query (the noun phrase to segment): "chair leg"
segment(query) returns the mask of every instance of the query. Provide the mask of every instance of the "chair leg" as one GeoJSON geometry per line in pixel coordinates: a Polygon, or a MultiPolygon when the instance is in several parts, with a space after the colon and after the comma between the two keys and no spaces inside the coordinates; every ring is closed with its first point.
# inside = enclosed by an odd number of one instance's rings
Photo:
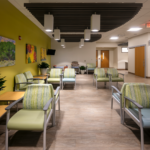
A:
{"type": "Polygon", "coordinates": [[[96,80],[96,89],[98,89],[97,83],[98,84],[96,80]]]}
{"type": "Polygon", "coordinates": [[[6,127],[5,140],[5,150],[8,150],[8,144],[9,146],[8,139],[8,130],[7,126],[9,119],[10,114],[10,110],[7,111],[6,120],[6,127]]]}
{"type": "Polygon", "coordinates": [[[76,89],[76,83],[75,81],[74,89],[76,89]]]}
{"type": "Polygon", "coordinates": [[[59,92],[59,98],[58,102],[59,112],[60,110],[60,90],[59,92]]]}
{"type": "Polygon", "coordinates": [[[117,89],[118,87],[118,81],[117,83],[117,89]]]}
{"type": "Polygon", "coordinates": [[[46,126],[47,115],[47,111],[45,111],[44,114],[44,125],[43,138],[43,150],[46,150],[46,132],[47,124],[46,126]]]}
{"type": "Polygon", "coordinates": [[[63,81],[62,83],[62,91],[63,89],[63,81]]]}
{"type": "Polygon", "coordinates": [[[141,134],[141,150],[144,150],[144,133],[143,128],[144,127],[140,128],[141,134]]]}
{"type": "Polygon", "coordinates": [[[106,82],[104,82],[104,85],[106,89],[106,82]]]}
{"type": "Polygon", "coordinates": [[[113,109],[113,96],[111,99],[111,109],[113,109]]]}

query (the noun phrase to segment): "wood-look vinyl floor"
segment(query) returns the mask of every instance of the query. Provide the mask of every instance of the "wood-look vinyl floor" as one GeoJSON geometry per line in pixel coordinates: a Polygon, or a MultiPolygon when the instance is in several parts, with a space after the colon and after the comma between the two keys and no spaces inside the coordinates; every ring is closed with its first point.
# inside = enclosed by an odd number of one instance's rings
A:
{"type": "MultiPolygon", "coordinates": [[[[93,78],[91,74],[87,75],[77,75],[77,79],[76,90],[73,90],[73,85],[65,86],[64,90],[61,90],[61,111],[56,111],[56,127],[48,127],[47,132],[47,150],[101,150],[140,150],[140,132],[139,128],[131,119],[127,117],[126,121],[126,125],[122,125],[120,122],[119,110],[119,106],[114,102],[114,109],[111,110],[110,106],[111,96],[111,92],[108,88],[104,88],[104,83],[100,83],[98,91],[93,85],[93,78]]],[[[10,131],[9,134],[10,142],[9,146],[9,150],[42,150],[43,142],[43,136],[42,132],[26,131],[10,131]]],[[[125,74],[125,82],[142,82],[150,84],[150,79],[146,79],[135,76],[136,75],[129,74],[125,71],[119,71],[125,74]]],[[[0,150],[5,150],[5,115],[0,121],[0,150]]],[[[150,130],[145,130],[145,150],[150,150],[150,130]]],[[[119,83],[119,89],[123,85],[119,83]]],[[[15,110],[10,113],[13,115],[15,110]]],[[[115,85],[117,84],[113,83],[115,85]]]]}

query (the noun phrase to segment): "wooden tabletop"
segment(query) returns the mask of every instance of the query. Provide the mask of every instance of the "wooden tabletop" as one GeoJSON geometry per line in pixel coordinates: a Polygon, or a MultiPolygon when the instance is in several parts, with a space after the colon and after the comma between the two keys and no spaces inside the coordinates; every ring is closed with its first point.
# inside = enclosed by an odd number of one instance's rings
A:
{"type": "Polygon", "coordinates": [[[0,95],[0,101],[15,101],[23,97],[25,92],[6,92],[0,95]]]}
{"type": "Polygon", "coordinates": [[[37,78],[45,80],[46,78],[47,80],[47,76],[35,76],[32,78],[37,78]]]}

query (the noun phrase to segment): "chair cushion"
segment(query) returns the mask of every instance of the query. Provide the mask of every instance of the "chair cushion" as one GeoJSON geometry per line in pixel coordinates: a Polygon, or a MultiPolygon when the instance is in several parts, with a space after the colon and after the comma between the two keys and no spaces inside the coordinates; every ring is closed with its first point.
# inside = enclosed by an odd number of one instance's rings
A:
{"type": "Polygon", "coordinates": [[[111,78],[112,80],[112,82],[124,82],[123,78],[115,77],[117,78],[111,78]]]}
{"type": "Polygon", "coordinates": [[[75,82],[75,78],[63,78],[63,82],[75,82]]]}
{"type": "MultiPolygon", "coordinates": [[[[126,96],[137,102],[139,104],[145,108],[150,108],[150,85],[142,84],[138,84],[140,85],[126,85],[125,93],[125,97],[126,96]]],[[[127,108],[135,108],[136,106],[132,103],[127,100],[126,105],[127,108]]]]}
{"type": "MultiPolygon", "coordinates": [[[[44,84],[46,82],[43,80],[33,80],[33,82],[32,80],[33,84],[44,84]]],[[[38,77],[37,76],[37,78],[38,78],[38,77]]]]}
{"type": "MultiPolygon", "coordinates": [[[[26,90],[23,101],[23,109],[29,109],[36,110],[34,109],[39,110],[43,110],[43,108],[50,98],[54,97],[54,92],[53,88],[51,84],[32,84],[31,86],[30,84],[26,90]]],[[[51,109],[51,106],[50,107],[51,109]]]]}
{"type": "Polygon", "coordinates": [[[113,95],[118,102],[120,103],[120,94],[118,93],[113,93],[113,95]]]}
{"type": "Polygon", "coordinates": [[[98,74],[97,75],[98,78],[103,77],[105,77],[105,72],[104,68],[95,68],[94,70],[94,74],[98,74]]]}
{"type": "MultiPolygon", "coordinates": [[[[15,77],[15,82],[18,83],[27,82],[27,80],[24,74],[23,73],[21,74],[17,74],[15,77]]],[[[22,88],[27,85],[25,84],[20,84],[19,87],[20,90],[22,88]]]]}
{"type": "Polygon", "coordinates": [[[94,70],[96,68],[86,68],[89,70],[94,70]]]}
{"type": "Polygon", "coordinates": [[[60,78],[48,78],[47,81],[50,82],[60,82],[60,78]]]}
{"type": "Polygon", "coordinates": [[[52,68],[50,72],[50,78],[60,78],[60,74],[62,74],[62,69],[57,69],[59,68],[55,69],[57,68],[52,68]]]}
{"type": "Polygon", "coordinates": [[[117,69],[113,68],[109,68],[107,69],[107,73],[108,73],[112,75],[112,78],[114,78],[118,77],[118,73],[117,69]]]}
{"type": "MultiPolygon", "coordinates": [[[[148,108],[143,108],[142,110],[141,108],[142,119],[143,127],[146,128],[150,128],[150,109],[148,108]]],[[[137,108],[129,108],[129,110],[138,120],[139,118],[139,113],[137,108]]]]}
{"type": "Polygon", "coordinates": [[[89,63],[85,66],[87,66],[87,68],[96,68],[95,64],[91,63],[89,63]]]}
{"type": "Polygon", "coordinates": [[[97,78],[97,81],[100,82],[109,82],[109,78],[105,77],[106,78],[97,78]]]}
{"type": "MultiPolygon", "coordinates": [[[[27,79],[32,78],[33,78],[33,76],[31,72],[29,71],[28,71],[24,73],[27,79]]],[[[33,82],[33,80],[28,80],[28,82],[33,82]]]]}
{"type": "Polygon", "coordinates": [[[66,68],[64,72],[64,78],[75,78],[75,69],[71,68],[66,68]]]}
{"type": "Polygon", "coordinates": [[[16,114],[11,117],[7,125],[8,129],[17,130],[43,130],[44,120],[44,111],[42,110],[35,110],[21,109],[23,110],[19,110],[16,114]]]}

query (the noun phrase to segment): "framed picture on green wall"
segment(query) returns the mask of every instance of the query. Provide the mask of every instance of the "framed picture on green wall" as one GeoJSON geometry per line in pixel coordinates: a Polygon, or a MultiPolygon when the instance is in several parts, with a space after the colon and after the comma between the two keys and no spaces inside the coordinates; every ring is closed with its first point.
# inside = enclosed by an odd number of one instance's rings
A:
{"type": "Polygon", "coordinates": [[[15,40],[9,39],[5,37],[0,36],[0,67],[12,66],[15,65],[15,44],[16,44],[15,40]]]}

